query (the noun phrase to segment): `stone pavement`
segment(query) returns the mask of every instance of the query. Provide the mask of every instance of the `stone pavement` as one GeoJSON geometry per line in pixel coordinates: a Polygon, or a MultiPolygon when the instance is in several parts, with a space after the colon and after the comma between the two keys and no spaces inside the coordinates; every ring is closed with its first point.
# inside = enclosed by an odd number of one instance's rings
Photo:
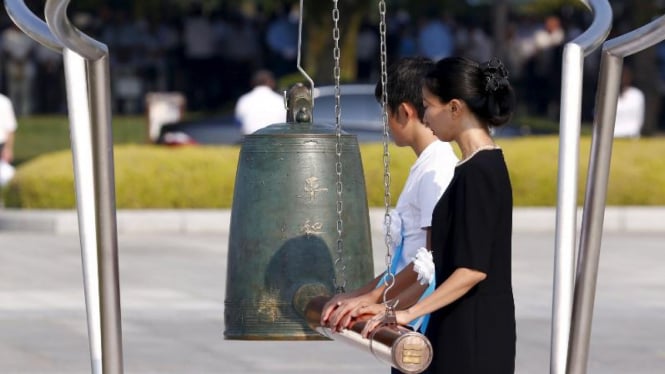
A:
{"type": "MultiPolygon", "coordinates": [[[[120,263],[124,365],[125,373],[356,373],[361,374],[387,373],[389,368],[366,352],[335,342],[261,342],[227,341],[223,339],[223,303],[226,284],[226,261],[228,234],[221,229],[220,212],[196,212],[211,231],[194,233],[189,219],[180,219],[167,230],[135,233],[127,226],[119,225],[119,257],[120,263]]],[[[52,225],[47,228],[0,230],[0,373],[21,374],[90,373],[90,368],[82,282],[79,239],[73,230],[62,232],[52,225]]],[[[655,222],[645,230],[627,229],[637,222],[624,210],[620,227],[606,232],[603,239],[588,373],[609,374],[653,374],[665,372],[665,255],[665,231],[654,230],[655,222]]],[[[546,222],[552,211],[534,210],[546,219],[542,221],[516,213],[516,220],[525,219],[531,226],[515,225],[513,267],[518,331],[517,374],[548,373],[549,361],[553,255],[554,240],[552,228],[546,222]]],[[[381,233],[373,230],[375,272],[381,271],[384,263],[381,233]]],[[[380,214],[374,212],[372,221],[380,220],[380,214]]],[[[69,220],[76,227],[75,215],[69,220]]],[[[120,224],[124,212],[118,212],[120,224]]]]}
{"type": "MultiPolygon", "coordinates": [[[[153,233],[161,232],[170,233],[192,233],[196,234],[207,233],[228,234],[230,218],[230,210],[203,209],[199,210],[156,210],[118,210],[117,215],[117,228],[119,234],[153,233]]],[[[0,209],[0,231],[23,231],[62,234],[78,233],[77,215],[75,210],[0,209]]],[[[607,207],[603,226],[605,232],[665,232],[665,207],[607,207]]],[[[526,232],[552,232],[555,226],[556,212],[554,208],[545,207],[541,208],[516,208],[514,212],[513,225],[515,231],[526,232]]],[[[371,208],[370,213],[371,228],[380,228],[383,221],[384,208],[371,208]]],[[[577,226],[581,223],[581,213],[578,211],[577,226]]]]}

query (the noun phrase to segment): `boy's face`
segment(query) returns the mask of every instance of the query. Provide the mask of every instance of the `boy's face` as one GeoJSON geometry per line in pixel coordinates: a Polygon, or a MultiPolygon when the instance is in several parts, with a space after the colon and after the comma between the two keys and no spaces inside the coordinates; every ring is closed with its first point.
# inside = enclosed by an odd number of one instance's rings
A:
{"type": "Polygon", "coordinates": [[[400,147],[407,146],[406,141],[404,135],[404,130],[406,127],[406,115],[401,111],[399,106],[396,110],[389,106],[387,107],[388,117],[388,123],[390,131],[391,136],[395,144],[400,147]]]}

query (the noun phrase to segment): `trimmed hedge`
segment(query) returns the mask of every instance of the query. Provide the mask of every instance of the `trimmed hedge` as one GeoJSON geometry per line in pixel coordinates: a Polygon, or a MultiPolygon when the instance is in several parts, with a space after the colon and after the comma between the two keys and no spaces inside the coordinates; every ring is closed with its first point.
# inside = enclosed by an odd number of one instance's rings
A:
{"type": "MultiPolygon", "coordinates": [[[[118,209],[162,208],[231,208],[239,147],[168,147],[137,145],[124,145],[115,147],[116,202],[118,209]]],[[[615,140],[608,191],[608,205],[665,205],[665,140],[657,137],[637,140],[615,140]]],[[[554,206],[556,202],[558,149],[558,137],[550,136],[517,138],[501,138],[496,141],[503,149],[511,174],[515,206],[554,206]]],[[[70,209],[75,207],[71,151],[63,151],[43,155],[21,165],[5,193],[5,205],[9,207],[45,209],[70,209]]],[[[380,207],[384,205],[383,148],[381,144],[360,144],[369,205],[380,207]]],[[[416,155],[408,148],[400,148],[390,145],[391,198],[394,205],[416,155]]],[[[578,187],[578,203],[582,202],[591,139],[584,137],[581,141],[578,187]]]]}
{"type": "MultiPolygon", "coordinates": [[[[130,145],[116,146],[114,151],[115,165],[116,207],[123,209],[154,208],[221,208],[230,207],[232,203],[233,188],[239,148],[235,147],[169,147],[130,145]]],[[[20,166],[5,195],[6,206],[13,207],[47,209],[67,209],[75,207],[75,199],[72,160],[71,151],[61,151],[38,157],[20,166]]]]}

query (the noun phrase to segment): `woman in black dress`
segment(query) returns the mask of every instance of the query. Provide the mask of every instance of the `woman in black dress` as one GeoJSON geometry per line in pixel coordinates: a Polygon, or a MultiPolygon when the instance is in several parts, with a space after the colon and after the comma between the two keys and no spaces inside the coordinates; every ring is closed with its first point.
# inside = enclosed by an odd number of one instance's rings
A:
{"type": "MultiPolygon", "coordinates": [[[[457,165],[453,179],[434,210],[432,222],[432,251],[436,275],[437,289],[431,295],[405,310],[396,312],[397,322],[402,325],[420,316],[432,313],[426,334],[434,348],[433,361],[427,372],[445,374],[497,374],[514,373],[516,336],[514,304],[511,279],[512,191],[508,172],[501,149],[493,142],[489,129],[505,124],[510,118],[514,107],[514,96],[504,65],[497,58],[480,65],[467,59],[453,57],[440,60],[426,78],[423,87],[423,97],[426,110],[424,120],[438,138],[444,141],[455,141],[462,153],[462,159],[457,165]]],[[[365,337],[382,322],[385,309],[381,304],[361,306],[354,315],[376,314],[367,324],[364,333],[365,337]]]]}

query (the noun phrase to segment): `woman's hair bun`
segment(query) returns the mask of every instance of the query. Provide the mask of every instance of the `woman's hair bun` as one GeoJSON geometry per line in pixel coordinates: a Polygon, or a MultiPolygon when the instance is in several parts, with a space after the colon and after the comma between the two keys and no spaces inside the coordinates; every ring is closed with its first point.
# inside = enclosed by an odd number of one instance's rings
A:
{"type": "Polygon", "coordinates": [[[493,93],[502,88],[509,87],[508,72],[503,63],[498,58],[494,57],[486,62],[481,64],[480,67],[482,73],[485,80],[485,90],[487,94],[493,93]]]}

